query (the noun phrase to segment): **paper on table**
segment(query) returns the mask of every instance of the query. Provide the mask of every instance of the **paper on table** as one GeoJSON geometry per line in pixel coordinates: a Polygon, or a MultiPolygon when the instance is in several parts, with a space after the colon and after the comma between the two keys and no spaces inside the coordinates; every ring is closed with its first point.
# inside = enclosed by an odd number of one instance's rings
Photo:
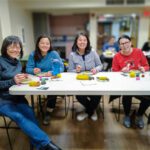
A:
{"type": "Polygon", "coordinates": [[[83,86],[96,85],[98,83],[94,80],[83,80],[85,81],[80,81],[80,82],[83,86]]]}

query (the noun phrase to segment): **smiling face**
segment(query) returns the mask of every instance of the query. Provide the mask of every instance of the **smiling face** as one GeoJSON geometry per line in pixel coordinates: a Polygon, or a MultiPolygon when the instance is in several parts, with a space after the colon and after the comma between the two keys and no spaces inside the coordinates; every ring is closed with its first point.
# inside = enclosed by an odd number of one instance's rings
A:
{"type": "Polygon", "coordinates": [[[85,52],[85,50],[87,46],[88,41],[87,40],[86,36],[80,35],[77,40],[78,51],[79,50],[81,52],[85,52]]]}
{"type": "Polygon", "coordinates": [[[48,38],[41,38],[41,40],[40,40],[38,45],[42,55],[46,55],[50,48],[50,42],[48,38]]]}
{"type": "Polygon", "coordinates": [[[19,57],[20,55],[21,48],[19,43],[14,43],[10,45],[7,47],[7,54],[9,57],[14,58],[14,59],[19,57]]]}
{"type": "Polygon", "coordinates": [[[132,51],[132,46],[131,48],[132,44],[130,40],[125,38],[121,38],[119,42],[119,45],[121,50],[123,54],[130,54],[132,51]]]}

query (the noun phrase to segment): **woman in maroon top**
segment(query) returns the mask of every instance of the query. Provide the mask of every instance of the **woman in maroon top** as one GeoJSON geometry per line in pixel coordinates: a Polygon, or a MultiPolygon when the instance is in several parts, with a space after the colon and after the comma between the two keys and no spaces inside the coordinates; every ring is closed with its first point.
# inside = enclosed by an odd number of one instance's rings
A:
{"type": "MultiPolygon", "coordinates": [[[[132,46],[131,38],[125,34],[118,39],[118,43],[120,47],[120,51],[114,56],[112,66],[112,71],[115,71],[128,72],[131,70],[139,70],[140,72],[144,72],[149,70],[149,65],[146,58],[141,50],[142,49],[134,48],[132,46]]],[[[144,127],[143,115],[148,107],[150,106],[150,101],[145,99],[145,97],[139,96],[134,96],[134,97],[138,98],[141,102],[138,110],[136,116],[137,116],[136,119],[135,124],[136,122],[137,127],[142,128],[144,127]]],[[[124,109],[125,115],[123,122],[124,126],[128,128],[131,127],[131,122],[130,115],[129,117],[132,102],[132,98],[133,96],[123,96],[122,101],[124,109]]]]}

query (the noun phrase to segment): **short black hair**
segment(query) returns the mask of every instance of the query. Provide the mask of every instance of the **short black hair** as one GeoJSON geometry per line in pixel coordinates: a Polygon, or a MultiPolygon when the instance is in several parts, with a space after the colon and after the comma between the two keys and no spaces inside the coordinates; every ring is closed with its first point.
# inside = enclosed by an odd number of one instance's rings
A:
{"type": "Polygon", "coordinates": [[[78,48],[77,43],[78,38],[81,36],[85,36],[87,40],[87,47],[85,49],[85,54],[89,53],[91,50],[90,39],[89,41],[88,35],[84,32],[82,32],[78,34],[75,39],[74,43],[72,47],[72,51],[77,52],[78,48]]]}
{"type": "Polygon", "coordinates": [[[42,38],[47,38],[48,39],[50,43],[50,47],[48,52],[49,52],[53,49],[52,46],[51,38],[47,35],[43,35],[45,34],[41,35],[37,38],[37,39],[36,43],[35,48],[34,60],[36,61],[40,61],[43,57],[41,53],[41,51],[39,47],[39,43],[42,38]]]}
{"type": "Polygon", "coordinates": [[[9,57],[7,53],[7,49],[10,45],[15,44],[19,44],[20,46],[20,58],[24,57],[23,56],[23,48],[22,43],[19,37],[14,35],[10,35],[12,36],[7,36],[3,41],[1,48],[1,55],[5,57],[9,57]]]}
{"type": "Polygon", "coordinates": [[[118,44],[120,44],[120,40],[124,38],[129,40],[130,42],[131,40],[131,38],[127,35],[123,35],[119,37],[118,40],[118,44]]]}

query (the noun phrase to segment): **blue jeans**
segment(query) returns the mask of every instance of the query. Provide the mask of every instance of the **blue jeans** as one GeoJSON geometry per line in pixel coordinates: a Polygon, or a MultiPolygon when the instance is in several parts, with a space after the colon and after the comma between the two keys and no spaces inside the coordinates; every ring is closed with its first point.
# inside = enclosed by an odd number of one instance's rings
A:
{"type": "Polygon", "coordinates": [[[44,131],[39,128],[38,123],[35,116],[33,111],[31,107],[27,104],[22,103],[16,104],[18,103],[11,103],[9,104],[5,104],[0,106],[0,114],[4,114],[3,115],[8,117],[12,119],[12,120],[16,122],[16,123],[22,130],[30,139],[32,144],[38,149],[50,143],[51,140],[50,140],[48,136],[44,131]]]}

